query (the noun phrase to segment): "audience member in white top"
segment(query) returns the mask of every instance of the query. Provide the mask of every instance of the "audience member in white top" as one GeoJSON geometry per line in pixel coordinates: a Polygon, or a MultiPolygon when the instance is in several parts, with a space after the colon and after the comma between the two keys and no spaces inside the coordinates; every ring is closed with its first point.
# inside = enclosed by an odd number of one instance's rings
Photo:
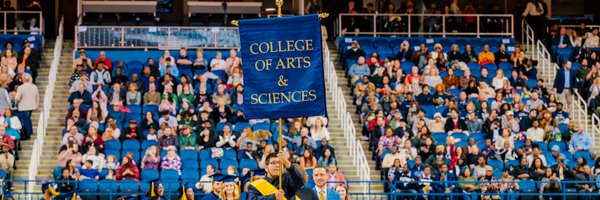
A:
{"type": "Polygon", "coordinates": [[[504,83],[505,80],[509,80],[505,77],[503,70],[502,69],[498,69],[497,72],[496,77],[493,78],[492,85],[493,86],[495,90],[501,89],[503,87],[504,83]]]}
{"type": "Polygon", "coordinates": [[[535,119],[532,123],[532,127],[529,128],[526,133],[527,139],[529,139],[533,142],[542,142],[544,138],[544,131],[543,129],[539,127],[539,120],[535,119]]]}
{"type": "Polygon", "coordinates": [[[215,58],[210,62],[210,66],[212,70],[213,71],[218,70],[222,70],[226,71],[227,70],[226,63],[224,59],[222,59],[222,54],[219,50],[218,52],[217,50],[215,58]]]}
{"type": "Polygon", "coordinates": [[[326,127],[325,128],[326,124],[320,119],[316,119],[316,120],[313,126],[311,126],[311,130],[312,136],[315,141],[319,141],[323,139],[324,138],[328,140],[329,142],[330,138],[330,135],[326,127]]]}

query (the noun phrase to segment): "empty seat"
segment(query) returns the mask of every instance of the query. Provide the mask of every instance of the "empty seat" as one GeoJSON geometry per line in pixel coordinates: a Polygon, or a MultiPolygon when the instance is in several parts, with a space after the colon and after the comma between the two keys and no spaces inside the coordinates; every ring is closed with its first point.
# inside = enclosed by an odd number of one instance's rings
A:
{"type": "Polygon", "coordinates": [[[158,171],[153,169],[149,169],[147,168],[142,170],[140,176],[141,180],[146,181],[151,181],[159,178],[159,173],[158,171]]]}
{"type": "Polygon", "coordinates": [[[136,193],[139,189],[139,185],[137,181],[135,180],[122,180],[119,185],[119,189],[121,192],[128,193],[136,193]]]}
{"type": "Polygon", "coordinates": [[[122,148],[125,152],[125,150],[132,151],[139,151],[140,149],[140,144],[138,140],[129,139],[124,141],[123,140],[122,148]]]}

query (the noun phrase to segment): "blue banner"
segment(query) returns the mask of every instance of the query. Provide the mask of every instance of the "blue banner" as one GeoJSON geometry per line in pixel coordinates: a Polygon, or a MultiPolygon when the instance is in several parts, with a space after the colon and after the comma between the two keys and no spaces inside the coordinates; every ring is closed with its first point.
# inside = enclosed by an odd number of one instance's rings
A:
{"type": "Polygon", "coordinates": [[[322,52],[321,27],[317,14],[293,17],[243,20],[239,21],[239,29],[243,64],[244,94],[244,109],[246,117],[250,119],[271,118],[287,118],[326,115],[326,103],[322,52]]]}

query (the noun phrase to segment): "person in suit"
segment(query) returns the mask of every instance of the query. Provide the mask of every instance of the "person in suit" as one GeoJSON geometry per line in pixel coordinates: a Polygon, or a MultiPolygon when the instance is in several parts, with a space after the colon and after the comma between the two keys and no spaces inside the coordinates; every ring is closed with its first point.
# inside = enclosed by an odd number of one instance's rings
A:
{"type": "Polygon", "coordinates": [[[315,183],[315,187],[313,189],[317,194],[319,198],[319,200],[340,200],[340,196],[339,195],[336,191],[331,189],[327,187],[327,170],[325,166],[318,166],[313,169],[313,179],[315,183]]]}
{"type": "Polygon", "coordinates": [[[568,48],[572,46],[571,45],[569,38],[566,33],[567,31],[565,27],[562,27],[559,32],[559,34],[553,37],[552,40],[552,49],[553,57],[559,56],[558,55],[558,49],[568,48]]]}
{"type": "Polygon", "coordinates": [[[33,132],[32,128],[31,117],[31,112],[38,108],[39,96],[38,89],[36,85],[32,83],[33,80],[30,74],[23,74],[22,78],[23,84],[18,87],[15,99],[18,104],[18,116],[22,123],[23,131],[23,135],[22,140],[28,140],[33,132]]]}
{"type": "Polygon", "coordinates": [[[576,79],[575,72],[571,67],[572,63],[568,61],[562,65],[564,66],[559,69],[555,77],[554,82],[554,92],[558,94],[558,100],[565,105],[572,105],[572,97],[573,93],[577,91],[577,83],[576,79]]]}

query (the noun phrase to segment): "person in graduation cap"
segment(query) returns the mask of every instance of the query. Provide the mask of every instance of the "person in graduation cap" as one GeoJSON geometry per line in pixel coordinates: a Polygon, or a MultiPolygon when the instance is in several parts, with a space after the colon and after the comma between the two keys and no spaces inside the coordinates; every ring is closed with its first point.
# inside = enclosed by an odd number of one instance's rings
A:
{"type": "Polygon", "coordinates": [[[0,200],[12,200],[14,199],[12,195],[12,192],[9,190],[5,190],[3,194],[1,195],[0,196],[0,200]]]}
{"type": "Polygon", "coordinates": [[[194,184],[193,183],[189,183],[183,186],[182,187],[180,200],[195,200],[195,192],[193,188],[194,188],[194,184]]]}
{"type": "Polygon", "coordinates": [[[144,198],[141,199],[143,200],[165,200],[164,195],[164,187],[162,183],[157,183],[153,181],[151,184],[151,187],[144,198]]]}
{"type": "Polygon", "coordinates": [[[225,175],[218,173],[216,173],[212,175],[213,180],[212,187],[212,192],[206,195],[201,199],[204,200],[216,200],[220,199],[219,196],[220,192],[221,194],[223,179],[225,176],[225,175]]]}
{"type": "Polygon", "coordinates": [[[241,180],[242,184],[242,188],[241,189],[242,191],[240,195],[240,199],[247,199],[248,197],[248,188],[251,182],[255,181],[256,180],[262,179],[265,177],[266,173],[267,172],[263,169],[256,169],[251,171],[250,171],[243,176],[241,180]]]}
{"type": "Polygon", "coordinates": [[[272,153],[267,156],[264,165],[268,175],[263,179],[257,180],[251,183],[248,189],[248,200],[286,200],[299,199],[295,195],[297,191],[305,185],[304,178],[302,174],[291,163],[286,157],[285,151],[280,151],[278,154],[272,153]],[[282,179],[279,181],[280,165],[281,163],[288,173],[282,174],[282,179]],[[282,189],[277,189],[281,180],[282,184],[282,189]]]}
{"type": "Polygon", "coordinates": [[[47,182],[42,184],[41,188],[43,195],[43,197],[39,200],[51,200],[60,195],[60,193],[56,192],[54,186],[56,185],[52,183],[54,182],[47,182]]]}
{"type": "Polygon", "coordinates": [[[240,198],[240,190],[238,184],[239,184],[239,180],[237,176],[227,176],[223,178],[223,183],[222,187],[223,187],[219,196],[221,200],[239,200],[240,198]]]}

